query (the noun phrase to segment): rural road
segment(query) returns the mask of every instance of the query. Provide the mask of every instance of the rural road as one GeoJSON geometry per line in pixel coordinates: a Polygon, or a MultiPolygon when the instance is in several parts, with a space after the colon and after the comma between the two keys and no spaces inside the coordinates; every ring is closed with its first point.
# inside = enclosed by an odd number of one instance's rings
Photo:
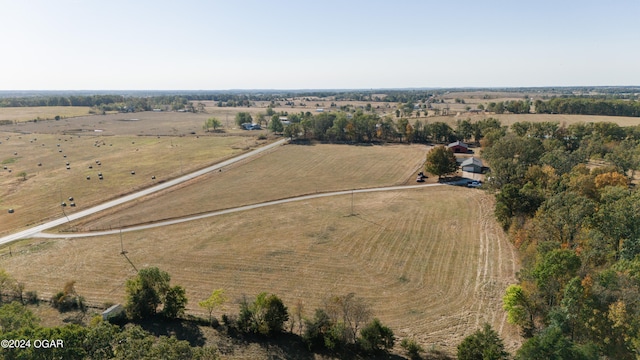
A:
{"type": "Polygon", "coordinates": [[[325,193],[314,194],[284,199],[249,205],[202,214],[171,220],[119,229],[86,233],[50,234],[39,232],[35,233],[31,233],[31,237],[46,238],[79,238],[108,235],[149,229],[212,217],[237,212],[255,209],[263,207],[293,202],[334,196],[374,192],[404,190],[446,185],[442,183],[435,183],[435,184],[400,186],[394,186],[353,190],[349,190],[325,193]]]}
{"type": "Polygon", "coordinates": [[[171,187],[210,172],[218,170],[224,167],[251,157],[279,146],[287,142],[289,139],[282,139],[271,144],[264,146],[214,165],[202,169],[174,179],[131,194],[119,198],[73,214],[68,216],[68,220],[64,217],[0,238],[0,245],[7,244],[21,239],[30,238],[37,234],[65,223],[69,221],[75,220],[98,212],[139,198],[171,187]]]}

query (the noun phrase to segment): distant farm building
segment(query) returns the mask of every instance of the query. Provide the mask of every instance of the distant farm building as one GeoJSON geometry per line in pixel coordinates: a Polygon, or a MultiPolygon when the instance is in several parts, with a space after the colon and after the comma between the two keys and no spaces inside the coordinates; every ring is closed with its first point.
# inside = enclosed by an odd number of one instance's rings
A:
{"type": "Polygon", "coordinates": [[[454,153],[468,153],[469,149],[468,150],[468,145],[460,141],[456,141],[447,145],[447,148],[451,149],[454,153]]]}
{"type": "Polygon", "coordinates": [[[472,157],[463,161],[461,164],[462,171],[464,171],[474,173],[482,173],[483,171],[483,164],[481,160],[473,157],[472,157]]]}
{"type": "Polygon", "coordinates": [[[245,123],[241,126],[246,130],[261,130],[261,126],[258,124],[245,123]]]}

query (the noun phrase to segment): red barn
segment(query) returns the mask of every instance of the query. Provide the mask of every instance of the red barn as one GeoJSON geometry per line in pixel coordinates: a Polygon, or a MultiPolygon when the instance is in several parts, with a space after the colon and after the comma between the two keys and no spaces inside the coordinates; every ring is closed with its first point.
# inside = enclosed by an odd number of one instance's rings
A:
{"type": "Polygon", "coordinates": [[[460,141],[456,141],[456,142],[448,144],[447,147],[447,148],[451,149],[454,153],[468,153],[468,145],[460,141]]]}

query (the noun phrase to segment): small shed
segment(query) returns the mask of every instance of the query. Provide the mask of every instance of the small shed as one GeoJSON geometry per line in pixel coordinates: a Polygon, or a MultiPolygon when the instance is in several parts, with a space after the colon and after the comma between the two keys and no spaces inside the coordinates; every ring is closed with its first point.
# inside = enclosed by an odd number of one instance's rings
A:
{"type": "Polygon", "coordinates": [[[481,160],[474,157],[471,157],[462,162],[461,165],[462,171],[465,171],[473,173],[482,173],[483,168],[483,164],[481,160]]]}
{"type": "Polygon", "coordinates": [[[468,153],[469,149],[468,150],[468,145],[460,141],[456,141],[447,145],[447,148],[451,149],[454,153],[468,153]]]}
{"type": "Polygon", "coordinates": [[[124,308],[121,304],[117,304],[110,307],[104,311],[102,312],[102,316],[103,320],[107,321],[112,318],[116,318],[120,316],[124,313],[124,308]]]}

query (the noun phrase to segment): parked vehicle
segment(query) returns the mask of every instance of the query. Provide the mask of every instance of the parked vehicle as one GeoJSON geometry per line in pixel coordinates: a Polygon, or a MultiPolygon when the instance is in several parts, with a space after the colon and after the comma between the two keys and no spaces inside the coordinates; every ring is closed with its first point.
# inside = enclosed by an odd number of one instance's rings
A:
{"type": "Polygon", "coordinates": [[[476,188],[482,186],[482,183],[483,182],[474,180],[475,181],[470,181],[467,183],[467,187],[474,188],[476,188]]]}

